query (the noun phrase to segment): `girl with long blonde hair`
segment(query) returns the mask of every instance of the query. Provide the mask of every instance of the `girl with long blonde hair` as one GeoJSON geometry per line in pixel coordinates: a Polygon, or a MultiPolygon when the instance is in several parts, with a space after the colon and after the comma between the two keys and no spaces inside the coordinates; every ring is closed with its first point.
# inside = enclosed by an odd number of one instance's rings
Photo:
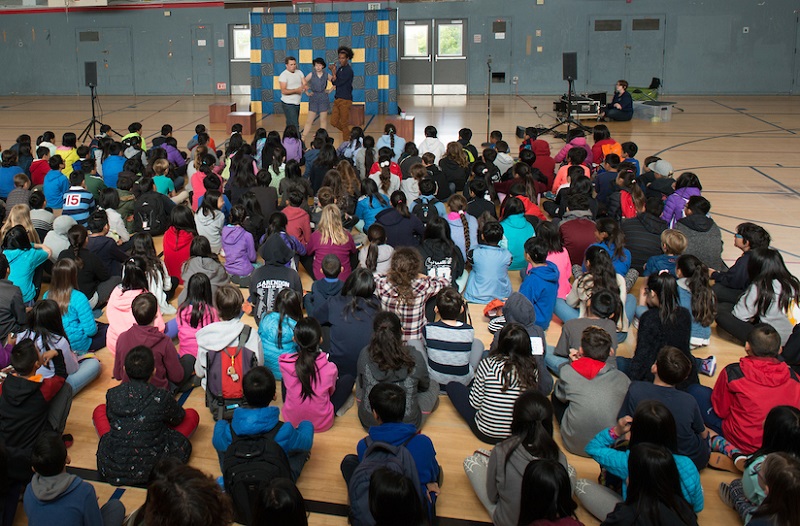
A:
{"type": "Polygon", "coordinates": [[[5,221],[0,229],[0,239],[4,239],[9,230],[15,226],[19,225],[23,226],[31,243],[39,243],[41,242],[38,234],[33,226],[30,215],[30,206],[23,204],[18,204],[11,208],[5,221]]]}
{"type": "Polygon", "coordinates": [[[313,272],[314,278],[318,280],[323,278],[323,259],[329,254],[335,255],[341,263],[341,268],[338,278],[343,281],[348,277],[352,269],[351,256],[357,253],[357,248],[350,233],[342,226],[341,212],[338,206],[334,204],[329,204],[322,209],[321,216],[317,229],[312,235],[306,247],[306,258],[303,263],[306,269],[313,272]],[[313,255],[313,262],[309,259],[313,255]]]}

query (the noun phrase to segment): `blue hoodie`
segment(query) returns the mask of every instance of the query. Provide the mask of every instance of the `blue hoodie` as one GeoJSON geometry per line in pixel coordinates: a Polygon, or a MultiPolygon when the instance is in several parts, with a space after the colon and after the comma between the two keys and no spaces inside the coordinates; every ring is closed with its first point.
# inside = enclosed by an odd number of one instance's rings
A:
{"type": "MultiPolygon", "coordinates": [[[[239,408],[235,409],[231,422],[220,420],[215,425],[212,442],[216,450],[223,453],[227,450],[232,441],[231,426],[238,436],[246,436],[266,433],[272,430],[280,420],[280,408],[273,406],[259,408],[239,408]]],[[[275,438],[276,443],[282,447],[287,454],[293,451],[311,451],[314,431],[312,422],[302,421],[296,429],[289,423],[284,423],[278,432],[275,438]]]]}
{"type": "MultiPolygon", "coordinates": [[[[432,442],[428,436],[418,433],[414,425],[400,422],[386,423],[369,428],[369,437],[374,441],[385,442],[398,447],[408,441],[406,447],[414,459],[417,469],[423,495],[427,494],[426,484],[438,480],[440,469],[436,459],[436,453],[432,442]]],[[[367,448],[366,439],[362,439],[357,446],[358,460],[362,461],[367,448]]]]}
{"type": "Polygon", "coordinates": [[[280,355],[297,352],[297,347],[293,340],[294,329],[297,322],[288,316],[284,316],[281,331],[281,336],[280,347],[278,347],[278,328],[280,317],[279,312],[271,312],[263,317],[259,325],[258,332],[261,339],[264,358],[264,365],[270,369],[277,380],[282,380],[282,376],[278,364],[280,355]]]}
{"type": "MultiPolygon", "coordinates": [[[[614,267],[617,274],[621,274],[624,278],[631,266],[631,252],[627,248],[623,248],[623,257],[617,257],[614,255],[616,248],[613,243],[595,243],[589,246],[599,246],[606,250],[611,258],[614,267]]],[[[584,262],[582,268],[585,273],[587,269],[584,262]]]]}
{"type": "Polygon", "coordinates": [[[66,525],[79,524],[89,526],[103,526],[103,518],[97,502],[97,497],[93,486],[76,476],[65,473],[61,473],[55,476],[45,477],[35,473],[32,480],[25,490],[24,503],[24,508],[30,524],[43,524],[53,522],[66,525]],[[57,521],[53,521],[55,517],[59,517],[57,521]]]}
{"type": "Polygon", "coordinates": [[[511,263],[512,255],[508,250],[497,246],[479,245],[470,251],[473,265],[472,271],[469,275],[467,284],[464,291],[464,297],[468,302],[479,303],[487,303],[496,298],[501,299],[507,298],[513,292],[508,273],[508,268],[511,263]]]}
{"type": "Polygon", "coordinates": [[[538,324],[542,329],[547,330],[551,320],[557,295],[559,272],[557,266],[553,263],[548,261],[544,266],[536,266],[532,267],[527,276],[521,285],[519,291],[522,294],[533,304],[538,324]]]}

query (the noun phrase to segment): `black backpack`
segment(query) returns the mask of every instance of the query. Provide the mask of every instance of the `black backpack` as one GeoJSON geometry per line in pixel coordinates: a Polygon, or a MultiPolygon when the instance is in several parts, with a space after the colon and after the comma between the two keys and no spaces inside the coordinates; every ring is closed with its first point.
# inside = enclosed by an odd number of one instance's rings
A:
{"type": "Polygon", "coordinates": [[[412,213],[421,220],[424,225],[427,225],[431,218],[439,216],[439,213],[435,205],[440,202],[434,197],[429,198],[431,199],[424,200],[420,197],[414,201],[414,206],[412,210],[412,213]]]}
{"type": "Polygon", "coordinates": [[[285,450],[274,440],[283,423],[279,422],[272,430],[263,434],[242,436],[236,434],[231,426],[232,441],[224,455],[223,464],[223,475],[225,492],[232,498],[236,522],[246,525],[250,525],[252,518],[252,505],[256,501],[259,491],[271,481],[278,478],[286,478],[292,481],[291,470],[285,450]]]}
{"type": "Polygon", "coordinates": [[[134,208],[134,219],[136,231],[147,232],[154,236],[163,235],[168,227],[168,219],[164,204],[160,194],[153,192],[148,192],[143,194],[135,201],[134,208]]]}

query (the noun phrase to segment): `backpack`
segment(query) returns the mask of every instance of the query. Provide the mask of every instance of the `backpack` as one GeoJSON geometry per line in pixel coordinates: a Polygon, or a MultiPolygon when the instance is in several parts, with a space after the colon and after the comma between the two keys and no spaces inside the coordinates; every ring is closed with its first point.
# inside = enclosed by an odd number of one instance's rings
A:
{"type": "Polygon", "coordinates": [[[612,153],[618,155],[621,160],[623,158],[623,154],[621,146],[619,142],[615,142],[608,144],[602,144],[601,149],[603,154],[603,158],[612,153]]]}
{"type": "Polygon", "coordinates": [[[148,232],[153,236],[163,235],[168,227],[168,217],[160,194],[153,192],[148,192],[141,195],[134,203],[134,222],[136,231],[148,232]]]}
{"type": "Polygon", "coordinates": [[[415,462],[406,445],[417,435],[414,435],[402,445],[394,446],[385,442],[374,441],[369,437],[365,438],[367,447],[363,459],[355,469],[348,484],[348,494],[350,505],[350,525],[355,526],[375,526],[375,521],[369,509],[369,490],[371,475],[380,468],[387,468],[395,472],[401,473],[410,478],[418,492],[418,496],[422,501],[419,478],[415,462]]]}
{"type": "Polygon", "coordinates": [[[434,197],[429,198],[431,199],[423,200],[421,197],[414,200],[414,206],[412,212],[426,226],[431,218],[439,216],[439,213],[435,205],[440,202],[434,197]]]}
{"type": "Polygon", "coordinates": [[[235,409],[246,405],[244,398],[242,386],[242,380],[249,370],[257,365],[257,357],[253,351],[245,347],[250,335],[251,327],[246,324],[240,333],[237,346],[228,346],[217,352],[209,352],[206,356],[206,406],[210,409],[215,420],[225,419],[230,420],[235,409]]]}
{"type": "Polygon", "coordinates": [[[637,212],[633,198],[631,193],[627,191],[620,191],[620,196],[621,218],[632,218],[637,216],[637,212]]]}
{"type": "Polygon", "coordinates": [[[222,466],[225,493],[231,497],[236,522],[246,525],[251,524],[253,503],[257,500],[259,491],[274,479],[281,478],[292,480],[291,470],[287,454],[275,439],[283,423],[279,422],[272,430],[263,434],[242,436],[236,434],[231,426],[232,441],[224,455],[222,466]]]}

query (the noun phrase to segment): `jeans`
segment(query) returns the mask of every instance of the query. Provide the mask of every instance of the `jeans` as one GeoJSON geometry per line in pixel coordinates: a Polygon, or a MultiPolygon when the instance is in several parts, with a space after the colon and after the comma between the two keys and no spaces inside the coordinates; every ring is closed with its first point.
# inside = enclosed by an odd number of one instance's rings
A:
{"type": "Polygon", "coordinates": [[[68,376],[66,383],[72,387],[73,395],[78,393],[87,385],[100,375],[101,365],[97,359],[91,358],[87,358],[80,362],[78,370],[68,376]]]}
{"type": "Polygon", "coordinates": [[[555,303],[554,310],[554,314],[565,323],[570,320],[575,319],[579,317],[579,309],[574,308],[568,305],[565,299],[557,298],[555,303]]]}
{"type": "Polygon", "coordinates": [[[545,363],[549,371],[558,376],[560,367],[570,361],[569,358],[564,357],[555,355],[555,350],[554,346],[547,345],[545,353],[544,358],[545,363]]]}
{"type": "Polygon", "coordinates": [[[300,130],[299,123],[300,105],[289,104],[282,102],[282,106],[286,121],[286,127],[294,125],[299,133],[300,130]]]}
{"type": "Polygon", "coordinates": [[[610,120],[617,121],[631,121],[633,113],[624,112],[615,108],[611,107],[605,109],[605,117],[610,120]]]}
{"type": "Polygon", "coordinates": [[[711,403],[712,389],[700,384],[693,384],[686,387],[686,391],[694,397],[698,404],[706,426],[714,431],[718,434],[722,435],[722,419],[715,413],[711,403]]]}

